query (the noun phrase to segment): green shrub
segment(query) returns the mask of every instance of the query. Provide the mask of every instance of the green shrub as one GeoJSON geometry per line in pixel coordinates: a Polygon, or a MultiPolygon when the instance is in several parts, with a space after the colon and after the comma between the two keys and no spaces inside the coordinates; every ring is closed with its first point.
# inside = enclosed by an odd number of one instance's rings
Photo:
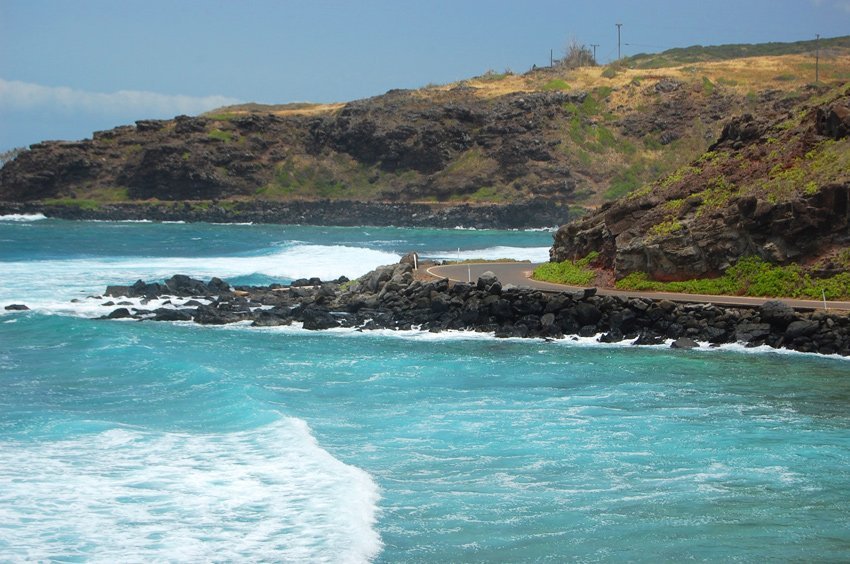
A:
{"type": "Polygon", "coordinates": [[[659,237],[664,237],[682,230],[683,226],[679,220],[675,219],[670,219],[655,225],[649,231],[652,236],[659,237]]]}
{"type": "Polygon", "coordinates": [[[605,199],[612,200],[631,193],[642,185],[641,175],[642,171],[642,166],[635,164],[616,174],[604,195],[605,199]]]}
{"type": "Polygon", "coordinates": [[[819,299],[825,294],[828,299],[840,299],[850,297],[850,273],[844,272],[829,278],[814,278],[798,265],[777,266],[756,257],[745,257],[731,267],[720,278],[706,278],[675,282],[662,282],[651,280],[646,273],[640,272],[631,273],[617,282],[616,287],[620,289],[642,291],[659,291],[714,295],[742,295],[762,297],[783,297],[819,299]]]}
{"type": "Polygon", "coordinates": [[[513,72],[506,68],[504,73],[499,73],[492,69],[488,69],[482,76],[476,77],[481,80],[490,81],[499,81],[504,79],[509,76],[513,75],[513,72]]]}
{"type": "Polygon", "coordinates": [[[610,79],[616,77],[618,73],[618,69],[616,67],[612,66],[607,66],[609,67],[605,68],[601,74],[602,77],[610,79]]]}
{"type": "Polygon", "coordinates": [[[222,113],[212,114],[208,114],[205,116],[215,121],[231,121],[239,117],[239,114],[230,112],[224,112],[222,113]]]}
{"type": "Polygon", "coordinates": [[[68,207],[75,207],[84,210],[92,211],[100,208],[100,202],[94,200],[86,199],[62,198],[52,198],[43,200],[42,203],[46,205],[52,205],[68,207]]]}
{"type": "Polygon", "coordinates": [[[218,140],[226,142],[230,142],[233,136],[232,132],[219,129],[214,129],[208,133],[209,138],[218,140]]]}
{"type": "Polygon", "coordinates": [[[597,126],[596,130],[598,143],[604,147],[614,147],[617,143],[616,139],[610,129],[602,126],[597,126]]]}
{"type": "Polygon", "coordinates": [[[541,265],[532,273],[532,279],[542,281],[569,285],[582,286],[586,286],[592,283],[595,279],[596,273],[593,269],[589,268],[590,263],[596,260],[599,256],[598,252],[593,251],[583,258],[575,261],[568,260],[558,263],[549,262],[541,265]]]}
{"type": "Polygon", "coordinates": [[[553,79],[548,82],[542,86],[542,90],[546,91],[555,90],[559,90],[566,91],[570,90],[570,85],[561,79],[553,79]]]}

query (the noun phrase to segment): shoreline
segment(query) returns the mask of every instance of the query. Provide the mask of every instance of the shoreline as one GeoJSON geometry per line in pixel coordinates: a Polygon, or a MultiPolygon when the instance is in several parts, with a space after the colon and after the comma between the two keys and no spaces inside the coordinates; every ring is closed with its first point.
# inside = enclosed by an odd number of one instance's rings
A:
{"type": "Polygon", "coordinates": [[[207,202],[163,202],[105,203],[92,207],[73,204],[47,204],[39,202],[0,202],[0,215],[29,215],[42,214],[49,218],[72,220],[131,221],[173,221],[234,224],[238,223],[311,225],[322,226],[363,226],[388,227],[504,229],[539,229],[556,227],[567,223],[571,216],[567,205],[539,199],[522,203],[502,204],[370,202],[339,200],[276,202],[261,201],[207,202]]]}
{"type": "Polygon", "coordinates": [[[99,305],[113,309],[100,319],[188,322],[204,325],[225,325],[250,323],[252,327],[280,327],[300,323],[305,330],[344,329],[440,332],[470,331],[500,338],[587,339],[609,344],[660,345],[682,349],[714,347],[738,344],[747,348],[763,347],[830,356],[850,357],[850,315],[818,311],[800,313],[781,301],[769,301],[758,307],[734,307],[599,295],[592,289],[551,293],[502,285],[494,275],[485,274],[472,284],[416,278],[410,255],[397,264],[380,267],[353,282],[343,278],[328,283],[315,278],[294,281],[289,287],[281,285],[232,287],[216,277],[207,283],[177,274],[163,283],[137,282],[130,286],[109,286],[97,300],[106,301],[99,305]]]}
{"type": "MultiPolygon", "coordinates": [[[[332,335],[352,337],[376,335],[380,337],[397,338],[402,340],[439,342],[444,341],[474,341],[495,340],[518,343],[536,340],[541,343],[581,348],[590,347],[602,347],[614,349],[633,349],[638,347],[642,350],[652,350],[660,352],[675,348],[671,346],[675,340],[669,339],[657,345],[636,344],[628,340],[613,343],[600,341],[601,333],[590,337],[567,335],[559,339],[540,337],[496,337],[494,333],[488,333],[472,330],[447,330],[436,333],[413,326],[410,330],[381,329],[363,330],[356,328],[333,328],[321,331],[332,335]]],[[[741,343],[731,343],[715,344],[697,341],[698,346],[689,350],[706,353],[727,352],[739,354],[774,354],[850,362],[850,355],[824,354],[813,352],[804,352],[786,348],[774,348],[767,345],[747,346],[741,343]]],[[[247,321],[219,326],[204,326],[211,329],[258,331],[285,334],[311,334],[317,331],[304,329],[298,321],[286,326],[272,327],[256,327],[247,321]]],[[[174,322],[184,326],[197,326],[192,322],[174,322]]]]}

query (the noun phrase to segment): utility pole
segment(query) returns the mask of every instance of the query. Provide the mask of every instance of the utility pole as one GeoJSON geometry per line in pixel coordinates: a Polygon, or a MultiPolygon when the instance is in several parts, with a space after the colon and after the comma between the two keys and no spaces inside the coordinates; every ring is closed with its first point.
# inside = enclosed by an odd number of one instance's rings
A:
{"type": "Polygon", "coordinates": [[[596,48],[600,45],[598,44],[591,44],[591,46],[593,49],[593,58],[595,64],[597,62],[596,57],[596,48]]]}
{"type": "Polygon", "coordinates": [[[553,61],[553,49],[550,49],[550,68],[554,66],[553,61]]]}
{"type": "Polygon", "coordinates": [[[816,78],[815,82],[818,83],[819,81],[819,41],[820,35],[816,33],[816,78]]]}
{"type": "Polygon", "coordinates": [[[621,40],[620,42],[621,36],[621,28],[622,24],[617,22],[616,27],[617,25],[618,39],[618,61],[620,60],[621,56],[621,40]]]}

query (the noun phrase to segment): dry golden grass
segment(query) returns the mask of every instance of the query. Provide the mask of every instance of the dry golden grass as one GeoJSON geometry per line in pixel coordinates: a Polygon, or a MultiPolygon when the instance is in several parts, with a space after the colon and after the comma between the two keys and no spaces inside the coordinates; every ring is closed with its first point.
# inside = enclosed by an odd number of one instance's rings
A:
{"type": "MultiPolygon", "coordinates": [[[[476,95],[483,98],[492,98],[513,93],[537,91],[554,78],[566,81],[572,91],[590,91],[601,86],[614,89],[612,100],[614,105],[636,102],[634,95],[628,92],[630,85],[651,85],[663,79],[672,79],[700,86],[706,77],[713,84],[733,89],[742,94],[770,89],[789,91],[800,88],[815,81],[814,59],[810,56],[799,55],[753,57],[714,62],[708,62],[653,69],[621,69],[612,77],[603,76],[608,66],[586,67],[575,69],[543,69],[521,75],[491,76],[486,75],[465,81],[439,86],[432,89],[447,91],[462,84],[475,88],[476,95]]],[[[850,79],[850,54],[821,56],[819,78],[822,83],[850,79]]]]}
{"type": "MultiPolygon", "coordinates": [[[[770,89],[788,91],[795,90],[814,82],[814,58],[806,55],[785,55],[752,57],[713,62],[704,62],[652,69],[620,69],[611,77],[608,66],[586,67],[575,69],[542,68],[524,74],[490,73],[467,80],[441,85],[431,85],[414,92],[419,97],[426,100],[432,92],[445,92],[461,86],[472,87],[477,97],[491,99],[509,94],[539,91],[549,82],[556,79],[565,81],[572,91],[589,91],[602,87],[613,89],[611,100],[612,105],[633,106],[642,102],[634,87],[651,85],[663,79],[672,79],[691,84],[699,89],[705,80],[742,94],[770,89]]],[[[308,102],[278,105],[246,104],[221,108],[207,113],[211,115],[239,116],[254,113],[269,113],[280,116],[317,115],[338,112],[346,103],[313,104],[308,102]]],[[[822,83],[850,79],[850,53],[828,54],[821,56],[819,78],[822,83]]]]}
{"type": "Polygon", "coordinates": [[[336,112],[345,106],[345,103],[332,103],[326,104],[304,103],[296,103],[273,105],[250,103],[241,105],[227,106],[213,110],[204,114],[210,116],[222,116],[231,118],[253,114],[271,114],[279,116],[310,115],[318,115],[336,112]]]}
{"type": "Polygon", "coordinates": [[[282,108],[271,111],[272,114],[281,116],[292,115],[313,115],[336,112],[345,106],[345,103],[331,103],[329,104],[314,104],[300,108],[282,108]]]}

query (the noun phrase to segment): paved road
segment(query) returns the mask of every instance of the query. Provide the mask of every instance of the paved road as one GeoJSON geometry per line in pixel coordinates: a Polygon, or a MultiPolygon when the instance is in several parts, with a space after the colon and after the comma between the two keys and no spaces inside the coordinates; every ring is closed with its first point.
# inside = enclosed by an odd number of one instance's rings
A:
{"type": "MultiPolygon", "coordinates": [[[[480,264],[464,264],[429,267],[426,272],[437,278],[445,278],[461,282],[475,281],[486,271],[492,271],[503,285],[507,284],[550,292],[574,291],[582,288],[536,281],[529,278],[531,273],[538,264],[526,263],[484,263],[480,264]]],[[[765,298],[730,296],[721,296],[660,292],[628,291],[598,288],[596,293],[600,295],[647,298],[656,300],[665,299],[677,302],[690,303],[708,303],[724,306],[745,306],[756,307],[773,298],[765,298]]],[[[805,310],[824,309],[824,302],[817,300],[801,300],[788,298],[781,300],[796,309],[805,310]]],[[[827,301],[827,309],[831,310],[850,311],[850,301],[827,301]]]]}

